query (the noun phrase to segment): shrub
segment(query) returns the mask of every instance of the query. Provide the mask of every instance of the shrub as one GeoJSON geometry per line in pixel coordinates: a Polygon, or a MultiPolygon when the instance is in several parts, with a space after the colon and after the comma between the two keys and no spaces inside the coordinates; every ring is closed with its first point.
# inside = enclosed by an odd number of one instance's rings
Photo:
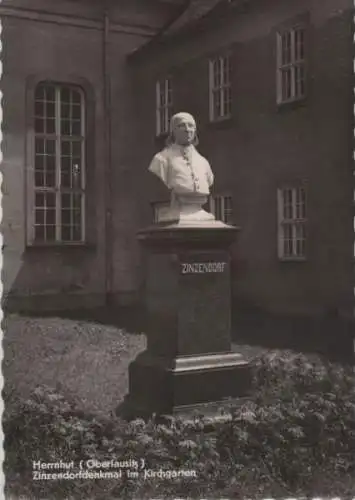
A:
{"type": "Polygon", "coordinates": [[[319,359],[285,352],[276,352],[259,357],[253,367],[254,397],[240,407],[235,407],[225,412],[229,420],[215,427],[213,432],[206,432],[204,417],[196,415],[189,421],[176,417],[126,422],[114,416],[104,419],[82,412],[74,402],[65,398],[60,392],[47,387],[39,387],[27,401],[19,400],[12,410],[5,413],[4,424],[6,457],[5,468],[9,488],[13,490],[16,485],[19,493],[49,498],[135,498],[208,497],[271,496],[309,494],[320,496],[322,487],[327,488],[323,494],[346,495],[354,484],[349,484],[341,491],[331,491],[327,480],[339,478],[339,484],[346,484],[346,479],[355,473],[355,387],[352,369],[323,362],[319,359]],[[146,470],[196,470],[196,478],[145,478],[143,473],[133,479],[124,474],[121,480],[37,482],[32,480],[32,459],[47,462],[95,459],[99,461],[144,458],[146,470]],[[15,482],[20,475],[22,483],[15,482]]]}

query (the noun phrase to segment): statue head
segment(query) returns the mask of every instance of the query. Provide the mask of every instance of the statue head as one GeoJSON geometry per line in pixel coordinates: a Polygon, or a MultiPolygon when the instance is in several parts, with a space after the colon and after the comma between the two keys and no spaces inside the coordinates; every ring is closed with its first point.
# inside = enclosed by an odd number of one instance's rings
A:
{"type": "Polygon", "coordinates": [[[167,144],[169,145],[174,143],[182,146],[186,146],[191,144],[196,145],[198,144],[198,140],[196,132],[196,122],[194,118],[191,114],[184,112],[179,112],[171,117],[170,124],[170,132],[169,136],[167,140],[167,144]]]}

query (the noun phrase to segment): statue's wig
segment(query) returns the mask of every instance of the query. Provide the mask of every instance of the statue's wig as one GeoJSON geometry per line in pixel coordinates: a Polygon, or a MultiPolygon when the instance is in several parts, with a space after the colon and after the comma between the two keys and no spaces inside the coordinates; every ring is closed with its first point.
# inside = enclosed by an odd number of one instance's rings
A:
{"type": "Polygon", "coordinates": [[[173,115],[170,120],[169,130],[169,134],[166,141],[166,145],[168,146],[175,143],[174,130],[174,129],[179,122],[183,119],[187,119],[192,121],[195,125],[195,131],[194,138],[192,144],[195,146],[197,146],[199,142],[197,134],[196,120],[194,118],[190,113],[184,112],[180,112],[173,115]]]}

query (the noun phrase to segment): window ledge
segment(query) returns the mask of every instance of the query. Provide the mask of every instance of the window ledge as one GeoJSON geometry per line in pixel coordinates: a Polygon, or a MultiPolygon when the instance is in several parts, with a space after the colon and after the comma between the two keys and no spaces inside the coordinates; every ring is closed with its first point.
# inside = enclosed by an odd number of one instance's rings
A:
{"type": "Polygon", "coordinates": [[[293,263],[306,262],[307,260],[307,258],[305,257],[278,257],[279,262],[284,263],[293,263]]]}
{"type": "Polygon", "coordinates": [[[160,140],[167,139],[167,138],[169,135],[169,133],[167,132],[163,132],[165,133],[155,134],[155,136],[154,136],[156,140],[160,140]]]}
{"type": "Polygon", "coordinates": [[[63,250],[65,251],[73,249],[96,250],[96,245],[91,243],[63,243],[57,242],[51,243],[47,243],[31,243],[26,245],[26,250],[54,249],[55,250],[63,250]]]}
{"type": "Polygon", "coordinates": [[[280,102],[277,103],[277,111],[279,112],[283,112],[292,111],[292,110],[306,107],[307,103],[307,98],[305,95],[305,97],[288,101],[280,102]]]}
{"type": "Polygon", "coordinates": [[[220,129],[231,127],[235,124],[235,120],[232,115],[227,117],[219,118],[214,120],[210,120],[208,123],[208,126],[212,128],[222,128],[220,129]]]}

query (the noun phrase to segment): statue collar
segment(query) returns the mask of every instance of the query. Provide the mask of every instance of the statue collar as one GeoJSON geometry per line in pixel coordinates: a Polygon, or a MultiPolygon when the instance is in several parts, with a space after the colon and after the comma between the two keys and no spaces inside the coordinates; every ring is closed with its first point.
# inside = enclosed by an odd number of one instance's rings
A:
{"type": "Polygon", "coordinates": [[[178,144],[175,143],[171,145],[174,147],[175,151],[176,150],[180,152],[182,153],[180,154],[187,153],[192,153],[195,149],[194,145],[190,144],[186,146],[185,146],[178,144]]]}

